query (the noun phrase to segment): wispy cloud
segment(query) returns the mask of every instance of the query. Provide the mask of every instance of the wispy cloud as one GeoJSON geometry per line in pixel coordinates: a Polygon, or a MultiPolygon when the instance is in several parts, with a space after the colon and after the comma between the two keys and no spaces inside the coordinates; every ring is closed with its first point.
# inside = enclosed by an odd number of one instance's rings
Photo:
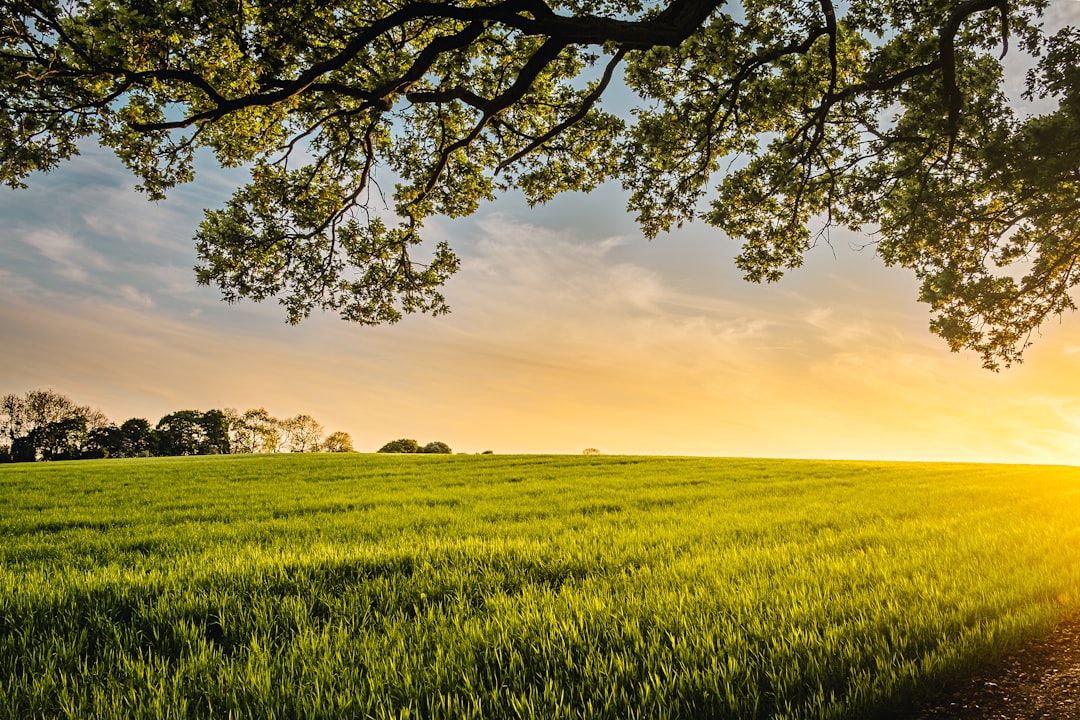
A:
{"type": "Polygon", "coordinates": [[[64,279],[81,283],[88,281],[91,271],[107,267],[107,263],[102,256],[90,250],[81,242],[69,233],[46,229],[16,232],[15,239],[27,245],[51,262],[53,271],[64,279]]]}

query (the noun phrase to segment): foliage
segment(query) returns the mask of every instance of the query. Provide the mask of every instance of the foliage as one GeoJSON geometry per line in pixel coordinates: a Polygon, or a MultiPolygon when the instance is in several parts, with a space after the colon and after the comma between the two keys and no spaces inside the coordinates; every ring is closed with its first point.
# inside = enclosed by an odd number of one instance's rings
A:
{"type": "Polygon", "coordinates": [[[164,456],[175,456],[209,454],[203,450],[209,447],[207,434],[202,422],[203,413],[193,410],[181,410],[169,414],[161,418],[155,428],[155,434],[157,441],[157,454],[164,456]]]}
{"type": "Polygon", "coordinates": [[[87,417],[77,413],[60,420],[42,425],[34,429],[29,435],[31,443],[43,460],[66,460],[77,459],[81,456],[89,441],[89,434],[87,426],[87,417]]]}
{"type": "Polygon", "coordinates": [[[446,443],[439,441],[432,441],[420,448],[417,452],[432,454],[452,454],[452,450],[446,443]]]}
{"type": "Polygon", "coordinates": [[[379,453],[416,453],[420,451],[420,447],[417,441],[413,439],[402,438],[387,443],[378,450],[379,453]]]}
{"type": "Polygon", "coordinates": [[[101,412],[85,406],[78,406],[67,397],[50,389],[44,390],[31,390],[23,396],[8,394],[0,398],[0,435],[5,435],[10,444],[10,458],[18,463],[38,460],[59,460],[80,458],[90,449],[91,434],[107,426],[107,420],[101,412]]]}
{"type": "Polygon", "coordinates": [[[110,423],[89,433],[85,449],[82,453],[82,458],[104,458],[111,457],[116,458],[124,456],[124,435],[121,429],[114,424],[110,423]]]}
{"type": "Polygon", "coordinates": [[[202,413],[199,423],[203,431],[205,438],[198,454],[227,454],[231,451],[229,437],[229,421],[227,416],[222,410],[212,409],[202,413]]]}
{"type": "Polygon", "coordinates": [[[81,457],[86,458],[123,458],[144,457],[152,455],[159,445],[158,438],[154,430],[146,419],[132,418],[122,423],[119,427],[112,423],[95,429],[89,433],[89,438],[81,457]]]}
{"type": "MultiPolygon", "coordinates": [[[[272,416],[263,408],[248,410],[242,414],[233,409],[204,411],[190,410],[176,411],[161,418],[155,428],[144,418],[131,418],[118,427],[97,410],[74,404],[70,399],[51,390],[33,390],[22,396],[11,394],[0,397],[0,462],[32,462],[36,460],[58,460],[251,453],[291,451],[302,452],[319,452],[322,427],[313,417],[304,414],[282,421],[272,416]]],[[[353,451],[348,433],[338,432],[326,451],[343,452],[353,451]]]]}
{"type": "Polygon", "coordinates": [[[141,418],[131,418],[121,424],[120,429],[123,436],[123,457],[142,457],[150,455],[157,443],[153,429],[148,420],[141,418]]]}
{"type": "Polygon", "coordinates": [[[0,467],[0,683],[0,720],[42,717],[187,718],[231,717],[532,719],[727,718],[845,719],[902,716],[910,700],[999,657],[1080,607],[1080,470],[1046,467],[612,457],[452,456],[437,464],[399,456],[284,455],[91,462],[0,467]]]}
{"type": "Polygon", "coordinates": [[[242,415],[230,410],[226,412],[229,417],[231,446],[235,453],[279,452],[283,443],[283,434],[280,420],[274,417],[264,408],[246,410],[242,415]]]}
{"type": "Polygon", "coordinates": [[[341,453],[344,452],[353,452],[353,447],[352,440],[349,434],[343,431],[335,431],[326,437],[320,446],[323,452],[341,453]]]}
{"type": "Polygon", "coordinates": [[[1068,27],[1049,37],[1038,24],[1047,0],[934,2],[798,0],[672,0],[660,5],[632,1],[486,0],[461,4],[348,0],[331,4],[184,2],[150,6],[71,0],[3,0],[0,33],[0,180],[17,187],[34,171],[51,169],[77,152],[79,138],[94,136],[117,152],[152,199],[192,177],[192,158],[207,147],[223,166],[249,165],[251,179],[222,208],[208,211],[196,235],[199,282],[218,285],[227,300],[278,298],[292,323],[323,307],[359,323],[394,322],[402,313],[447,311],[440,287],[459,265],[448,245],[419,246],[426,217],[467,215],[498,192],[517,187],[533,203],[618,178],[630,194],[629,207],[649,237],[691,220],[705,221],[744,243],[736,263],[751,281],[775,281],[835,226],[873,230],[881,259],[914,270],[933,315],[932,327],[953,349],[974,348],[990,368],[1017,360],[1030,335],[1046,318],[1071,307],[1080,247],[1076,170],[1080,157],[1080,32],[1068,27]],[[1007,50],[1032,64],[1025,93],[1048,112],[1030,117],[1014,110],[1005,90],[1002,57],[1007,50]],[[601,100],[617,75],[641,100],[630,116],[601,110],[601,100]],[[393,218],[384,211],[381,178],[395,180],[393,218]]]}
{"type": "Polygon", "coordinates": [[[583,450],[583,455],[600,455],[601,453],[600,449],[590,447],[583,450]]]}
{"type": "Polygon", "coordinates": [[[293,418],[283,421],[282,426],[286,436],[289,449],[293,452],[317,452],[320,448],[319,443],[324,429],[315,419],[308,415],[300,414],[293,418]]]}

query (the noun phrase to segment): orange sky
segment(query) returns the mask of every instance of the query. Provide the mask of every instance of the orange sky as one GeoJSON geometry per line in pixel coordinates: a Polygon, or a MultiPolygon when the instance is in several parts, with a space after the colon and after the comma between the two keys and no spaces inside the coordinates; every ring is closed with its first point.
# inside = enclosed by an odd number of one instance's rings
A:
{"type": "MultiPolygon", "coordinates": [[[[347,430],[358,450],[372,450],[397,437],[445,441],[458,451],[578,453],[589,446],[613,453],[908,459],[1080,463],[1080,316],[1049,322],[1022,365],[996,374],[982,370],[976,355],[952,353],[926,329],[929,316],[909,272],[882,267],[863,237],[840,233],[809,254],[807,265],[775,286],[747,285],[732,266],[737,247],[716,230],[698,225],[648,243],[636,229],[620,191],[607,186],[591,196],[570,196],[533,211],[512,197],[486,206],[471,220],[432,222],[429,238],[447,238],[463,258],[463,268],[445,290],[454,314],[442,318],[412,317],[392,327],[360,328],[323,315],[291,328],[275,304],[225,306],[211,289],[195,286],[192,235],[205,207],[221,205],[242,176],[209,169],[162,203],[145,203],[115,159],[92,147],[77,162],[31,181],[31,190],[0,192],[0,393],[49,387],[106,412],[116,423],[137,415],[155,421],[173,410],[265,407],[278,417],[311,413],[329,430],[347,430]]],[[[1078,17],[1080,2],[1060,0],[1055,11],[1078,17]]]]}

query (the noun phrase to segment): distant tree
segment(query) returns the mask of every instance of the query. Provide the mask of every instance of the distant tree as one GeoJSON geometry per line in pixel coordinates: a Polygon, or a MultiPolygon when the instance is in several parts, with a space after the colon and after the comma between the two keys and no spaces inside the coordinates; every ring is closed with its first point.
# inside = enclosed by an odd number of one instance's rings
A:
{"type": "Polygon", "coordinates": [[[33,450],[31,461],[38,458],[40,447],[39,441],[43,440],[45,435],[44,431],[39,432],[31,439],[32,433],[50,423],[59,422],[78,413],[79,409],[70,399],[50,389],[44,390],[31,390],[23,396],[9,394],[0,399],[0,428],[7,437],[13,450],[21,461],[27,461],[27,442],[33,450]],[[21,438],[26,439],[16,448],[16,440],[21,438]]]}
{"type": "Polygon", "coordinates": [[[452,450],[446,443],[439,441],[432,441],[420,448],[418,452],[429,454],[452,454],[452,450]]]}
{"type": "Polygon", "coordinates": [[[377,451],[380,453],[416,453],[421,449],[416,440],[403,438],[389,442],[377,451]]]}
{"type": "Polygon", "coordinates": [[[199,421],[204,433],[204,439],[198,454],[230,454],[229,420],[224,411],[213,409],[203,413],[199,421]]]}
{"type": "Polygon", "coordinates": [[[282,422],[282,426],[289,449],[293,452],[314,452],[318,450],[319,444],[323,431],[322,427],[311,415],[301,414],[282,422]]]}
{"type": "Polygon", "coordinates": [[[9,452],[16,439],[24,435],[22,428],[25,421],[25,399],[15,394],[6,394],[0,400],[0,435],[6,436],[9,452]]]}
{"type": "Polygon", "coordinates": [[[124,456],[124,436],[122,430],[113,423],[90,431],[88,440],[83,452],[83,458],[116,458],[124,456]]]}
{"type": "Polygon", "coordinates": [[[42,390],[38,389],[27,392],[23,406],[27,433],[31,429],[64,420],[79,413],[80,409],[76,404],[67,397],[50,389],[42,390]]]}
{"type": "Polygon", "coordinates": [[[264,408],[246,410],[236,421],[231,430],[231,438],[233,442],[233,452],[240,453],[254,453],[277,452],[282,448],[284,441],[284,435],[281,425],[281,421],[274,417],[264,408]]]}
{"type": "Polygon", "coordinates": [[[595,448],[586,448],[583,452],[584,455],[600,455],[601,451],[595,448]]]}
{"type": "Polygon", "coordinates": [[[88,433],[109,426],[113,424],[104,413],[97,409],[92,408],[88,406],[79,406],[77,409],[78,413],[86,419],[88,433]]]}
{"type": "Polygon", "coordinates": [[[35,446],[33,442],[29,436],[19,436],[13,441],[10,451],[11,462],[34,462],[37,458],[37,454],[35,446]]]}
{"type": "Polygon", "coordinates": [[[122,457],[142,457],[152,455],[157,445],[156,435],[148,420],[141,418],[131,418],[119,426],[122,436],[122,457]]]}
{"type": "Polygon", "coordinates": [[[348,433],[341,431],[332,432],[322,443],[321,448],[323,452],[353,452],[353,446],[351,438],[348,433]]]}
{"type": "Polygon", "coordinates": [[[206,443],[206,433],[202,423],[202,413],[194,410],[182,410],[167,415],[160,419],[156,427],[157,445],[157,454],[163,456],[177,456],[198,455],[206,443]]]}
{"type": "Polygon", "coordinates": [[[78,406],[67,397],[50,389],[44,390],[31,390],[23,396],[9,394],[0,398],[0,436],[5,438],[12,459],[16,461],[33,461],[39,459],[68,459],[81,456],[87,446],[90,432],[108,425],[108,419],[99,411],[86,406],[78,406]]]}
{"type": "Polygon", "coordinates": [[[41,460],[49,461],[77,459],[81,457],[89,439],[86,417],[80,414],[74,414],[61,420],[47,423],[36,428],[29,436],[41,460]]]}
{"type": "Polygon", "coordinates": [[[247,429],[243,421],[243,416],[236,408],[226,408],[222,411],[225,416],[228,428],[228,437],[231,453],[236,454],[254,452],[250,449],[250,443],[247,442],[247,429]]]}

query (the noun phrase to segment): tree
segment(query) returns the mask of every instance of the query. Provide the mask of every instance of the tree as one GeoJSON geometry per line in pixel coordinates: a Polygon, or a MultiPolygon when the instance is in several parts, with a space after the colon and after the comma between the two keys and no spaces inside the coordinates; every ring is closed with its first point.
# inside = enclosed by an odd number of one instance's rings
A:
{"type": "Polygon", "coordinates": [[[157,455],[164,456],[182,456],[206,454],[201,451],[206,445],[207,435],[201,422],[202,418],[202,412],[191,410],[184,410],[171,413],[161,418],[155,429],[155,433],[157,440],[157,455]]]}
{"type": "Polygon", "coordinates": [[[122,457],[143,457],[152,455],[157,443],[155,432],[146,419],[140,418],[132,418],[121,424],[120,429],[123,438],[122,457]]]}
{"type": "Polygon", "coordinates": [[[234,453],[242,453],[278,452],[281,448],[283,443],[283,435],[281,421],[274,417],[264,408],[257,408],[248,410],[230,420],[230,442],[234,453]]]}
{"type": "Polygon", "coordinates": [[[315,419],[308,415],[301,414],[282,422],[282,426],[286,436],[288,446],[292,452],[317,452],[319,448],[319,441],[322,436],[323,428],[315,419]]]}
{"type": "Polygon", "coordinates": [[[432,441],[420,448],[417,452],[431,454],[452,454],[452,450],[446,443],[439,441],[432,441]]]}
{"type": "Polygon", "coordinates": [[[0,399],[0,427],[13,445],[16,438],[28,436],[36,429],[55,422],[59,422],[89,409],[76,406],[69,398],[50,389],[29,390],[24,396],[9,394],[0,399]]]}
{"type": "MultiPolygon", "coordinates": [[[[335,431],[328,436],[321,444],[321,450],[324,452],[353,452],[353,446],[351,438],[347,432],[341,431],[335,431]]],[[[3,458],[0,458],[1,463],[3,458]]]]}
{"type": "Polygon", "coordinates": [[[380,448],[377,452],[382,453],[419,453],[420,447],[416,440],[403,438],[389,442],[380,448]]]}
{"type": "Polygon", "coordinates": [[[88,439],[83,454],[84,458],[116,458],[125,456],[124,447],[124,434],[120,427],[110,424],[105,426],[91,430],[88,434],[88,439]]]}
{"type": "Polygon", "coordinates": [[[1080,279],[1080,217],[1076,173],[1080,156],[1080,33],[1071,27],[1049,35],[1038,24],[1047,0],[852,0],[838,8],[832,0],[778,0],[729,4],[718,0],[614,1],[478,0],[470,3],[356,0],[327,3],[218,2],[138,4],[61,0],[0,0],[0,180],[17,187],[35,170],[48,170],[77,152],[79,138],[96,136],[126,163],[151,199],[192,178],[195,151],[208,147],[222,165],[248,164],[252,178],[220,209],[208,211],[196,234],[198,282],[219,286],[226,300],[279,298],[291,323],[321,307],[361,323],[395,322],[403,313],[448,311],[440,287],[459,265],[446,243],[421,248],[420,230],[429,216],[467,216],[498,192],[517,187],[534,203],[617,178],[630,193],[629,207],[649,237],[691,220],[708,222],[744,244],[736,262],[750,281],[773,281],[801,263],[803,253],[837,226],[874,230],[874,247],[885,262],[913,269],[934,315],[930,326],[954,349],[974,348],[989,368],[1018,360],[1032,332],[1049,317],[1075,307],[1068,293],[1080,279]],[[1001,56],[1006,50],[1031,58],[1026,93],[1049,109],[1042,116],[1017,113],[1006,94],[1001,56]],[[631,114],[604,111],[600,102],[618,76],[642,100],[631,114]],[[386,171],[396,183],[391,218],[381,207],[386,171]]]}
{"type": "Polygon", "coordinates": [[[6,394],[0,400],[0,434],[6,435],[9,452],[16,439],[23,436],[22,428],[25,422],[25,399],[15,394],[6,394]]]}
{"type": "Polygon", "coordinates": [[[87,449],[90,433],[108,425],[108,421],[104,414],[87,406],[78,406],[67,397],[50,389],[28,391],[24,396],[9,394],[0,398],[0,435],[6,435],[11,459],[19,462],[78,458],[87,449]]]}
{"type": "Polygon", "coordinates": [[[82,456],[89,440],[89,432],[87,428],[87,418],[81,414],[72,414],[64,419],[40,425],[28,435],[41,460],[49,461],[78,459],[82,456]]]}
{"type": "Polygon", "coordinates": [[[230,454],[230,443],[229,434],[230,428],[229,419],[224,411],[213,409],[203,413],[199,421],[205,436],[199,454],[230,454]]]}

